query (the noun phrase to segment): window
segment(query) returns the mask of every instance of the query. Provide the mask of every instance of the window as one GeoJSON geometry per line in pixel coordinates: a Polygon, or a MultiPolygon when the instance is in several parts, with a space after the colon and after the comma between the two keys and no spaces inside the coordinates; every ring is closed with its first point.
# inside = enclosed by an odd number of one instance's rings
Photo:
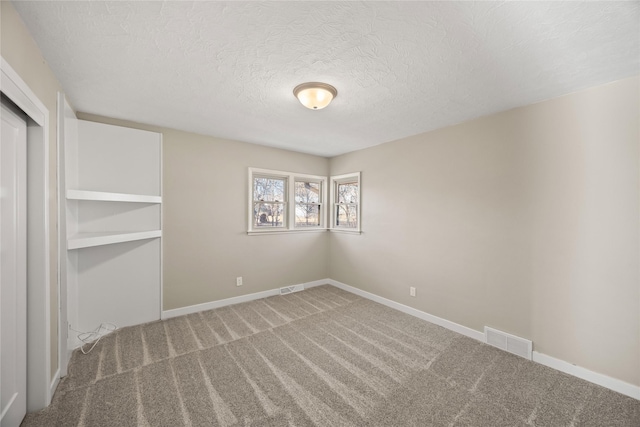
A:
{"type": "Polygon", "coordinates": [[[335,231],[360,232],[360,172],[331,177],[331,185],[332,221],[331,228],[335,231]]]}
{"type": "Polygon", "coordinates": [[[286,223],[286,196],[287,179],[282,177],[273,177],[256,175],[253,179],[253,226],[256,228],[272,228],[283,227],[286,223]]]}
{"type": "Polygon", "coordinates": [[[326,197],[326,177],[286,172],[249,168],[249,221],[248,230],[249,234],[258,233],[302,231],[326,229],[326,210],[324,201],[326,197]]]}
{"type": "Polygon", "coordinates": [[[294,226],[297,228],[319,227],[323,224],[321,215],[323,211],[322,206],[322,181],[318,181],[302,180],[296,179],[295,184],[295,222],[294,226]]]}

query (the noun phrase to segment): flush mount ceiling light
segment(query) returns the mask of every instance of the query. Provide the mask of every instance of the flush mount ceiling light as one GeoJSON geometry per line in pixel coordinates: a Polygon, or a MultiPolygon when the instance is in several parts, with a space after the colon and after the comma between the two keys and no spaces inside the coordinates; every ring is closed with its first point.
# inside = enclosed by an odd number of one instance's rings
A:
{"type": "Polygon", "coordinates": [[[294,88],[293,93],[304,106],[313,110],[317,110],[325,108],[337,95],[337,90],[329,84],[317,82],[309,82],[298,85],[294,88]]]}

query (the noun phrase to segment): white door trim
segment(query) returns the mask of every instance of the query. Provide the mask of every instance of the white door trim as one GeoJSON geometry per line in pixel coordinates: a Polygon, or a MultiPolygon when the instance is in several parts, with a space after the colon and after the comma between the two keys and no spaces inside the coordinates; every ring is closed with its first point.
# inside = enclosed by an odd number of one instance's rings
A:
{"type": "Polygon", "coordinates": [[[50,294],[49,187],[49,111],[40,100],[3,57],[0,57],[0,91],[28,115],[29,119],[27,126],[27,197],[28,201],[27,236],[27,314],[27,369],[28,373],[27,392],[27,411],[31,412],[46,407],[51,401],[51,382],[58,380],[51,377],[50,294]]]}
{"type": "Polygon", "coordinates": [[[68,349],[69,313],[74,307],[69,307],[69,291],[67,281],[67,231],[66,227],[65,168],[65,139],[70,138],[67,119],[76,119],[75,114],[66,100],[64,93],[58,91],[57,102],[57,177],[58,229],[58,304],[59,308],[58,321],[58,361],[59,377],[67,376],[67,368],[71,353],[68,349]]]}

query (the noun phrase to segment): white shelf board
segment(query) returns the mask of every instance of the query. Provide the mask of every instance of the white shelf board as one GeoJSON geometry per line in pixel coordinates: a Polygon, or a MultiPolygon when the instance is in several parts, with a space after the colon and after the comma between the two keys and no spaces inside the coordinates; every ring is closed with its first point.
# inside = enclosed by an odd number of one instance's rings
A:
{"type": "Polygon", "coordinates": [[[70,200],[104,201],[128,202],[149,203],[162,203],[162,197],[160,196],[119,193],[104,192],[80,190],[72,190],[68,189],[66,192],[66,198],[70,200]]]}
{"type": "Polygon", "coordinates": [[[67,243],[67,249],[70,250],[125,242],[162,237],[162,230],[151,230],[153,231],[133,232],[122,232],[118,233],[114,232],[110,233],[82,233],[69,237],[67,243]]]}

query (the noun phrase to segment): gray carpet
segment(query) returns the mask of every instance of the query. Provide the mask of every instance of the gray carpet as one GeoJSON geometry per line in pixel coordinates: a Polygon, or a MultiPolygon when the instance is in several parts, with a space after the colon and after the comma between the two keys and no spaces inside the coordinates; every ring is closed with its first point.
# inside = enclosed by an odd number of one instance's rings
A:
{"type": "Polygon", "coordinates": [[[640,401],[633,399],[501,351],[416,318],[327,285],[284,296],[278,296],[143,325],[124,328],[104,338],[89,355],[74,352],[67,377],[61,381],[50,408],[27,416],[22,426],[292,426],[630,426],[640,427],[640,401]]]}

